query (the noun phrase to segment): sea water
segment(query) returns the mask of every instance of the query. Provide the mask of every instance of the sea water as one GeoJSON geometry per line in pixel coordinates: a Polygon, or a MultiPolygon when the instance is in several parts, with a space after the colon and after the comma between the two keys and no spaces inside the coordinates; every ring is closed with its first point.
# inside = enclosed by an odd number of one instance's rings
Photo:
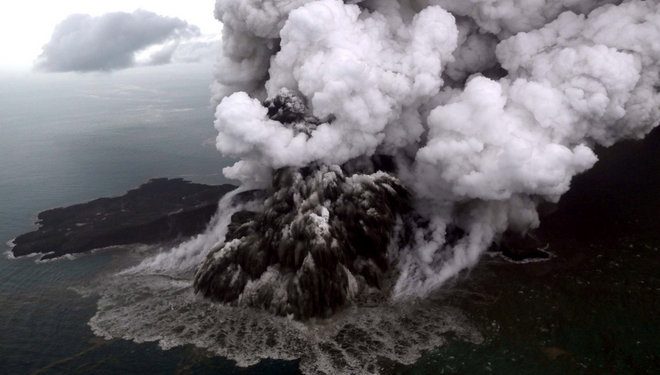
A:
{"type": "MultiPolygon", "coordinates": [[[[226,183],[220,170],[233,161],[222,158],[214,147],[213,111],[209,103],[208,85],[212,70],[210,66],[181,66],[130,70],[122,73],[79,75],[0,74],[0,245],[33,228],[37,213],[49,208],[87,201],[98,197],[119,195],[153,177],[182,177],[201,183],[226,183]]],[[[630,243],[562,249],[565,259],[545,266],[527,265],[525,273],[511,265],[477,268],[470,277],[475,293],[462,284],[449,300],[442,299],[428,311],[451,304],[468,310],[487,340],[477,345],[466,339],[429,352],[414,366],[395,373],[584,373],[588,367],[596,372],[657,373],[657,309],[659,244],[647,241],[622,238],[630,243]]],[[[93,334],[94,321],[114,337],[126,337],[139,341],[157,331],[161,341],[193,342],[196,338],[178,330],[178,321],[190,319],[186,298],[179,298],[172,288],[161,290],[167,294],[147,311],[134,304],[115,305],[111,313],[153,311],[160,316],[139,316],[133,321],[113,322],[113,314],[99,314],[98,296],[83,297],[80,290],[123,270],[133,255],[128,251],[111,250],[53,262],[36,263],[35,258],[11,259],[0,257],[0,374],[149,374],[153,373],[282,374],[298,373],[298,362],[266,360],[245,369],[222,357],[224,348],[202,341],[217,356],[188,344],[164,350],[155,342],[143,343],[118,339],[107,340],[93,334]],[[159,330],[147,325],[160,317],[169,318],[159,330]]],[[[219,327],[213,319],[203,340],[216,331],[231,330],[233,326],[219,327]]],[[[248,344],[248,351],[237,346],[231,355],[264,351],[248,344]]],[[[348,335],[349,346],[360,347],[359,335],[348,335]]],[[[225,311],[204,301],[200,309],[225,311]]],[[[159,293],[160,279],[147,285],[159,293]]],[[[105,294],[105,299],[122,299],[121,289],[118,296],[105,294]]],[[[407,341],[410,335],[404,331],[399,337],[407,341]]],[[[249,326],[269,323],[265,318],[249,326]]]]}
{"type": "MultiPolygon", "coordinates": [[[[440,306],[412,311],[384,305],[346,313],[333,321],[310,326],[275,317],[225,307],[195,298],[186,282],[151,276],[116,275],[148,255],[138,249],[111,249],[49,262],[37,262],[38,257],[11,259],[6,247],[0,260],[0,374],[46,373],[79,374],[121,373],[128,374],[159,373],[254,373],[283,374],[300,373],[299,365],[307,371],[324,369],[334,374],[337,358],[350,362],[351,367],[378,371],[375,365],[381,356],[411,363],[423,352],[444,342],[443,333],[450,332],[470,340],[472,333],[453,311],[440,306]],[[423,316],[424,324],[409,326],[410,315],[423,316]],[[265,332],[280,338],[274,345],[264,338],[265,332]],[[135,298],[144,298],[146,303],[135,303],[135,298]],[[226,345],[217,339],[226,336],[226,345]]],[[[31,73],[0,75],[0,242],[4,243],[34,228],[36,214],[46,209],[88,201],[100,197],[120,195],[153,177],[182,177],[195,182],[216,184],[229,182],[220,171],[233,162],[217,153],[208,85],[213,68],[199,65],[130,70],[120,73],[76,75],[31,73]]]]}
{"type": "MultiPolygon", "coordinates": [[[[214,184],[227,183],[220,170],[231,162],[220,155],[214,148],[213,112],[209,99],[208,85],[211,80],[212,66],[188,65],[187,66],[134,69],[120,73],[76,75],[72,74],[0,73],[0,240],[3,245],[17,235],[32,230],[37,213],[46,209],[86,201],[104,196],[117,196],[153,177],[182,177],[195,182],[214,184]]],[[[94,336],[87,323],[96,311],[96,297],[83,298],[73,290],[116,270],[115,266],[122,254],[110,251],[46,263],[36,263],[35,258],[9,259],[4,246],[0,260],[0,374],[45,373],[196,373],[289,373],[297,371],[294,363],[268,361],[250,369],[237,368],[231,361],[209,356],[191,346],[164,351],[155,344],[138,344],[124,340],[105,340],[94,336]]]]}

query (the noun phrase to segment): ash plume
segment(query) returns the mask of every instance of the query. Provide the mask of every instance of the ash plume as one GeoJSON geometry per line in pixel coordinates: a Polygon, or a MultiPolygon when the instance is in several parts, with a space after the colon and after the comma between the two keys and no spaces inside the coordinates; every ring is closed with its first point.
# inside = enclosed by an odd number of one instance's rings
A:
{"type": "Polygon", "coordinates": [[[274,313],[299,317],[325,316],[358,299],[360,292],[374,287],[389,299],[424,296],[479,260],[480,255],[507,231],[522,233],[539,226],[538,204],[545,201],[556,202],[570,187],[571,179],[596,164],[595,145],[609,146],[622,139],[643,138],[660,121],[660,4],[654,1],[548,0],[544,1],[420,0],[399,1],[279,0],[252,1],[217,0],[216,15],[225,27],[214,87],[218,150],[241,160],[223,171],[227,177],[240,180],[245,187],[262,189],[267,196],[258,210],[236,217],[225,242],[214,248],[196,273],[195,288],[205,295],[222,301],[261,307],[274,313]]]}
{"type": "Polygon", "coordinates": [[[195,280],[196,289],[205,295],[226,302],[236,302],[249,306],[260,307],[277,314],[297,317],[328,316],[359,294],[366,294],[384,285],[389,262],[388,251],[391,236],[400,217],[408,210],[408,193],[395,177],[383,172],[345,175],[341,167],[324,165],[301,168],[281,168],[274,173],[272,186],[261,212],[244,211],[239,215],[234,215],[224,245],[212,251],[197,273],[195,280]]]}

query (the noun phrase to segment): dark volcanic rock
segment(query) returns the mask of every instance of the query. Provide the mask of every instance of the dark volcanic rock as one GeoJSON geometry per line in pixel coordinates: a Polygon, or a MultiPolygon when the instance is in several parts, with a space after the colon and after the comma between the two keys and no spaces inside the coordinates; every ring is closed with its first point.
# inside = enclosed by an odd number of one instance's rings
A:
{"type": "MultiPolygon", "coordinates": [[[[407,190],[392,173],[395,164],[391,158],[374,156],[361,158],[341,166],[314,163],[300,168],[282,168],[273,172],[271,188],[266,191],[248,191],[234,197],[237,203],[252,201],[263,202],[257,212],[243,211],[233,214],[225,242],[211,251],[196,273],[194,284],[195,290],[205,296],[219,301],[261,308],[276,314],[293,316],[297,318],[328,316],[360,295],[381,288],[389,268],[388,247],[402,221],[401,216],[410,212],[410,196],[407,190]]],[[[282,90],[278,95],[264,102],[269,118],[299,133],[311,134],[321,122],[332,122],[332,115],[322,121],[312,115],[303,98],[287,90],[282,90]]]]}
{"type": "Polygon", "coordinates": [[[363,291],[369,291],[381,287],[389,267],[387,254],[388,246],[395,235],[397,220],[409,211],[409,194],[396,178],[384,172],[346,175],[341,167],[321,165],[302,168],[284,168],[275,172],[272,186],[260,212],[243,211],[235,213],[229,226],[225,243],[211,252],[196,274],[195,289],[203,295],[220,301],[258,307],[280,315],[292,315],[297,318],[328,316],[339,309],[363,291]]]}
{"type": "Polygon", "coordinates": [[[18,236],[14,241],[15,246],[12,250],[13,254],[18,257],[36,253],[44,254],[42,259],[56,258],[66,254],[78,253],[109,246],[139,243],[155,243],[193,235],[201,232],[215,212],[220,198],[235,187],[231,185],[211,186],[193,183],[179,179],[168,179],[162,178],[152,180],[120,197],[97,199],[86,203],[43,211],[38,216],[38,230],[18,236]]]}

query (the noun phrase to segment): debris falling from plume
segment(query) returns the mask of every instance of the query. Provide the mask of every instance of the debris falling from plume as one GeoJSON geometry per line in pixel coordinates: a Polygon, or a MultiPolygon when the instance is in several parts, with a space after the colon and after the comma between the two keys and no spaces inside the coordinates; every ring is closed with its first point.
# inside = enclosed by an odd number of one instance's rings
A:
{"type": "Polygon", "coordinates": [[[408,207],[408,193],[393,176],[382,172],[346,176],[339,166],[314,166],[301,169],[282,168],[274,173],[274,192],[264,203],[260,213],[245,211],[240,215],[234,215],[225,243],[212,252],[197,273],[194,286],[205,295],[226,302],[238,302],[244,305],[262,308],[281,315],[292,315],[296,317],[329,316],[348,301],[382,287],[388,267],[388,251],[391,234],[408,207]]]}
{"type": "MultiPolygon", "coordinates": [[[[393,272],[399,275],[391,293],[396,297],[423,296],[464,269],[475,264],[483,252],[507,230],[523,233],[540,224],[536,206],[543,201],[556,202],[569,188],[572,177],[592,167],[597,159],[592,149],[596,144],[608,146],[624,138],[641,138],[657,125],[660,117],[660,4],[652,1],[457,1],[451,0],[381,1],[255,1],[221,0],[216,3],[216,14],[225,26],[214,91],[218,150],[242,160],[223,172],[251,187],[268,186],[274,170],[319,165],[342,165],[356,159],[382,154],[394,160],[396,168],[389,172],[411,193],[413,210],[423,219],[413,223],[411,240],[399,249],[393,272]],[[269,115],[268,104],[283,94],[300,97],[308,113],[287,122],[269,115]]],[[[345,251],[351,244],[338,245],[345,251]]]]}
{"type": "Polygon", "coordinates": [[[218,150],[241,160],[223,172],[243,182],[243,192],[222,200],[220,212],[206,233],[122,273],[102,287],[99,309],[89,323],[98,336],[157,342],[165,348],[190,343],[249,366],[263,358],[299,359],[302,373],[378,373],[381,357],[408,364],[444,341],[447,334],[477,344],[483,339],[463,316],[427,294],[475,263],[494,241],[521,234],[539,225],[538,204],[557,201],[570,187],[572,178],[597,163],[594,147],[646,136],[660,121],[660,4],[653,1],[548,0],[380,0],[358,1],[318,0],[217,0],[216,15],[225,27],[214,87],[218,150]],[[297,321],[276,314],[306,319],[333,314],[331,319],[297,321]],[[428,296],[413,303],[398,303],[404,298],[428,296]],[[332,298],[333,303],[318,303],[323,298],[332,298]]]}

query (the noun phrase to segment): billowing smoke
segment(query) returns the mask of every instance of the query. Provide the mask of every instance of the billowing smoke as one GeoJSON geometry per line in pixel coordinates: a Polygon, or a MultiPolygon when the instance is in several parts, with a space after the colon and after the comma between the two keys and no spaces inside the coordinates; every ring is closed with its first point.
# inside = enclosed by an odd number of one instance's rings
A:
{"type": "Polygon", "coordinates": [[[225,26],[214,91],[218,150],[241,160],[224,173],[266,193],[260,210],[237,217],[226,242],[213,249],[196,275],[196,289],[219,300],[262,307],[273,312],[298,316],[326,315],[375,287],[388,297],[423,296],[474,263],[484,251],[506,231],[523,233],[539,225],[538,204],[544,201],[556,202],[569,188],[573,177],[596,164],[595,145],[608,146],[624,138],[642,138],[660,121],[660,4],[654,1],[540,0],[389,0],[357,1],[321,0],[217,0],[216,16],[225,26]]]}
{"type": "Polygon", "coordinates": [[[383,172],[346,176],[340,166],[307,166],[301,169],[283,168],[276,171],[273,178],[274,192],[264,203],[262,213],[244,212],[234,216],[224,245],[211,254],[197,274],[195,284],[205,295],[227,302],[237,301],[252,306],[257,306],[281,315],[292,315],[296,317],[327,316],[363,291],[373,288],[377,290],[384,285],[389,262],[388,253],[391,235],[397,224],[398,216],[408,210],[408,194],[395,177],[383,172]]]}

